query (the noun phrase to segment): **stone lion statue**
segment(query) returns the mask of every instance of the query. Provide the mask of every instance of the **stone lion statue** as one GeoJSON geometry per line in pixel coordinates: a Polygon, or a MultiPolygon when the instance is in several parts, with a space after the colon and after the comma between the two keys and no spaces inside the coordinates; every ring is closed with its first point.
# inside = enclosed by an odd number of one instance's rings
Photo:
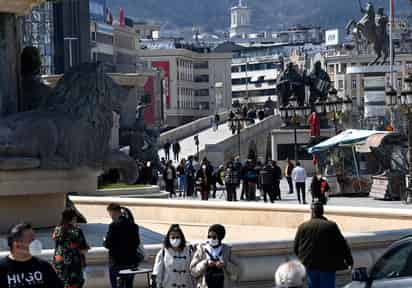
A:
{"type": "Polygon", "coordinates": [[[123,93],[123,89],[104,73],[103,66],[93,63],[87,63],[76,67],[64,75],[51,94],[37,109],[30,111],[17,113],[0,120],[0,170],[14,170],[40,168],[45,169],[70,169],[82,167],[88,167],[94,169],[117,169],[122,173],[125,180],[130,183],[134,183],[138,175],[137,166],[134,160],[120,151],[112,151],[110,147],[111,129],[113,125],[112,111],[119,111],[122,99],[127,94],[123,93]]]}

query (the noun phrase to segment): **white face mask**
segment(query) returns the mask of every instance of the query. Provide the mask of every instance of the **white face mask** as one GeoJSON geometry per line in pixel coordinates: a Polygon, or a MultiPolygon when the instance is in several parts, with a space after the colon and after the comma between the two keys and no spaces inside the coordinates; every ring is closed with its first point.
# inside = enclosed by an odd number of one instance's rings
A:
{"type": "Polygon", "coordinates": [[[206,165],[203,165],[202,168],[204,171],[206,169],[206,165]]]}
{"type": "Polygon", "coordinates": [[[175,248],[179,247],[181,243],[181,239],[169,239],[169,241],[172,247],[175,248]]]}
{"type": "Polygon", "coordinates": [[[211,239],[210,238],[209,243],[212,247],[216,247],[220,245],[220,241],[217,239],[211,239]]]}
{"type": "Polygon", "coordinates": [[[32,241],[29,246],[29,251],[32,256],[38,256],[42,254],[42,242],[39,240],[36,239],[32,241]]]}

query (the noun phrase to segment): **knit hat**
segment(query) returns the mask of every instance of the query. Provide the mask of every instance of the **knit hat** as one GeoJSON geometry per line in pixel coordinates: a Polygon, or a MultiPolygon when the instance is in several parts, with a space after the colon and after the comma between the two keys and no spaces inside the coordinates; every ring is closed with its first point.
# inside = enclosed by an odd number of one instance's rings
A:
{"type": "Polygon", "coordinates": [[[208,232],[208,233],[212,232],[212,231],[216,233],[219,240],[223,240],[225,236],[226,232],[224,226],[219,224],[215,224],[211,226],[210,225],[208,232]]]}

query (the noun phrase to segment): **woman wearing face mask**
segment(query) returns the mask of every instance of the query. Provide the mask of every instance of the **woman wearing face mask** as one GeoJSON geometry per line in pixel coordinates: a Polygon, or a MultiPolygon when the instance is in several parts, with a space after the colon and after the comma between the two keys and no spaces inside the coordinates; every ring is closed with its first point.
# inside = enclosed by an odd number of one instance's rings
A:
{"type": "Polygon", "coordinates": [[[231,248],[228,245],[221,243],[225,236],[225,227],[219,224],[215,224],[210,227],[208,233],[208,240],[206,244],[199,245],[197,250],[193,257],[190,267],[192,275],[197,279],[197,287],[202,288],[231,288],[231,282],[237,280],[239,275],[239,267],[238,262],[232,254],[231,248]]]}
{"type": "Polygon", "coordinates": [[[157,254],[153,270],[152,279],[152,287],[165,288],[194,288],[194,280],[190,273],[190,264],[193,252],[192,246],[186,245],[186,241],[183,233],[179,225],[173,223],[169,229],[164,240],[164,246],[157,254]]]}
{"type": "Polygon", "coordinates": [[[55,251],[53,260],[53,264],[58,275],[64,284],[64,288],[79,288],[83,287],[85,281],[83,273],[83,270],[85,266],[85,255],[90,248],[81,229],[76,225],[77,221],[77,216],[74,209],[68,208],[63,211],[60,225],[55,228],[52,237],[55,242],[55,251]]]}

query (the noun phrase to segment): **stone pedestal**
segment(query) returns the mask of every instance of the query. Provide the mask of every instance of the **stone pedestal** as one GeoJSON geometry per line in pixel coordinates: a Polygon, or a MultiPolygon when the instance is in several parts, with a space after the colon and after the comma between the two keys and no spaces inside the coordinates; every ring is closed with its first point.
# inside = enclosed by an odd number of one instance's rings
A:
{"type": "Polygon", "coordinates": [[[59,223],[61,213],[65,207],[66,201],[66,194],[70,192],[89,193],[97,190],[97,172],[87,169],[63,170],[52,170],[32,169],[34,170],[10,171],[0,171],[0,232],[6,232],[9,227],[16,223],[25,221],[33,224],[35,228],[41,228],[54,226],[59,223]]]}

